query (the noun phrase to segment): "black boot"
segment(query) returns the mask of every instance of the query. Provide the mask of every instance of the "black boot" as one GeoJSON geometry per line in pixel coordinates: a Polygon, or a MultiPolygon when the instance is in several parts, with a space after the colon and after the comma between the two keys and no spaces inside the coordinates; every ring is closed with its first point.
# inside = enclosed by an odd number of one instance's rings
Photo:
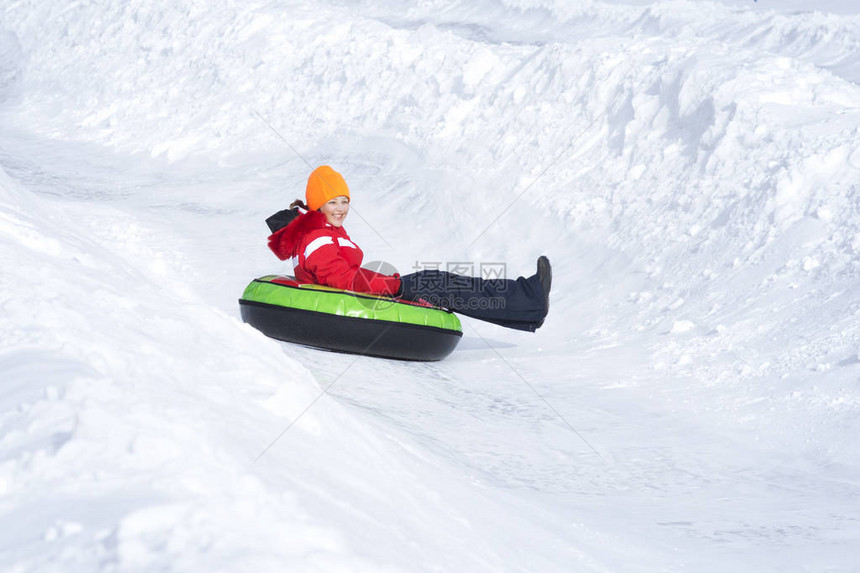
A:
{"type": "Polygon", "coordinates": [[[549,310],[549,297],[552,281],[552,271],[549,259],[545,256],[540,256],[537,260],[537,272],[544,296],[544,304],[545,308],[544,317],[536,324],[536,328],[538,328],[542,325],[549,310]]]}

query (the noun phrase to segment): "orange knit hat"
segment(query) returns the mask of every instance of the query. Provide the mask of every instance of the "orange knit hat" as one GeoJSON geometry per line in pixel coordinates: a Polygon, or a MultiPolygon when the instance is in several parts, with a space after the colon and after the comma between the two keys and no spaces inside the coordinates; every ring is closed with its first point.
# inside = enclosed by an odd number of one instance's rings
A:
{"type": "Polygon", "coordinates": [[[350,197],[349,190],[347,185],[342,175],[326,164],[315,169],[309,176],[306,189],[306,202],[310,210],[315,211],[331,199],[340,196],[350,197]]]}

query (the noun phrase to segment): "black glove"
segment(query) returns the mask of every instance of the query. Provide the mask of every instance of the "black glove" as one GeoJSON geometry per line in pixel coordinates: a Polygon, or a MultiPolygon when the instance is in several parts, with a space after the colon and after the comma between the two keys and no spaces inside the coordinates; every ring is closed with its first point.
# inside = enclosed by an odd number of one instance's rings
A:
{"type": "Polygon", "coordinates": [[[298,209],[285,209],[274,214],[265,220],[272,233],[274,233],[290,224],[299,214],[298,209]]]}

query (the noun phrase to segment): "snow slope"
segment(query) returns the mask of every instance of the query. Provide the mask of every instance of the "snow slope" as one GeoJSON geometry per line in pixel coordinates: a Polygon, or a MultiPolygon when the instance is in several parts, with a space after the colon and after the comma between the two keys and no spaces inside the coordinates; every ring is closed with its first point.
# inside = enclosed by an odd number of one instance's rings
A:
{"type": "Polygon", "coordinates": [[[0,3],[0,568],[6,571],[857,571],[851,543],[860,536],[858,417],[860,361],[860,205],[856,199],[860,159],[860,8],[848,0],[820,2],[811,13],[799,2],[493,0],[419,3],[272,1],[77,2],[19,0],[0,3]],[[404,272],[426,264],[508,262],[508,275],[531,274],[536,255],[548,253],[556,268],[551,316],[533,336],[464,319],[466,335],[457,352],[439,364],[410,364],[318,352],[268,340],[240,322],[236,300],[248,279],[285,268],[266,250],[264,218],[300,195],[310,167],[324,162],[342,170],[355,196],[348,229],[370,259],[387,260],[404,272]]]}

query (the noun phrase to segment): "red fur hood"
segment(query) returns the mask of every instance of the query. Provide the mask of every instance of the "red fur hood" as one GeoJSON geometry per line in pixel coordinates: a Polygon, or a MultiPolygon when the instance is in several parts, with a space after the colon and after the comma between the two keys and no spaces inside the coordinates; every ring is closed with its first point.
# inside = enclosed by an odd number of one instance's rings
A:
{"type": "Polygon", "coordinates": [[[325,215],[318,211],[308,211],[301,214],[297,217],[288,225],[269,236],[268,241],[269,247],[279,259],[284,260],[288,259],[296,255],[303,237],[308,233],[317,229],[325,228],[327,224],[325,215]]]}

